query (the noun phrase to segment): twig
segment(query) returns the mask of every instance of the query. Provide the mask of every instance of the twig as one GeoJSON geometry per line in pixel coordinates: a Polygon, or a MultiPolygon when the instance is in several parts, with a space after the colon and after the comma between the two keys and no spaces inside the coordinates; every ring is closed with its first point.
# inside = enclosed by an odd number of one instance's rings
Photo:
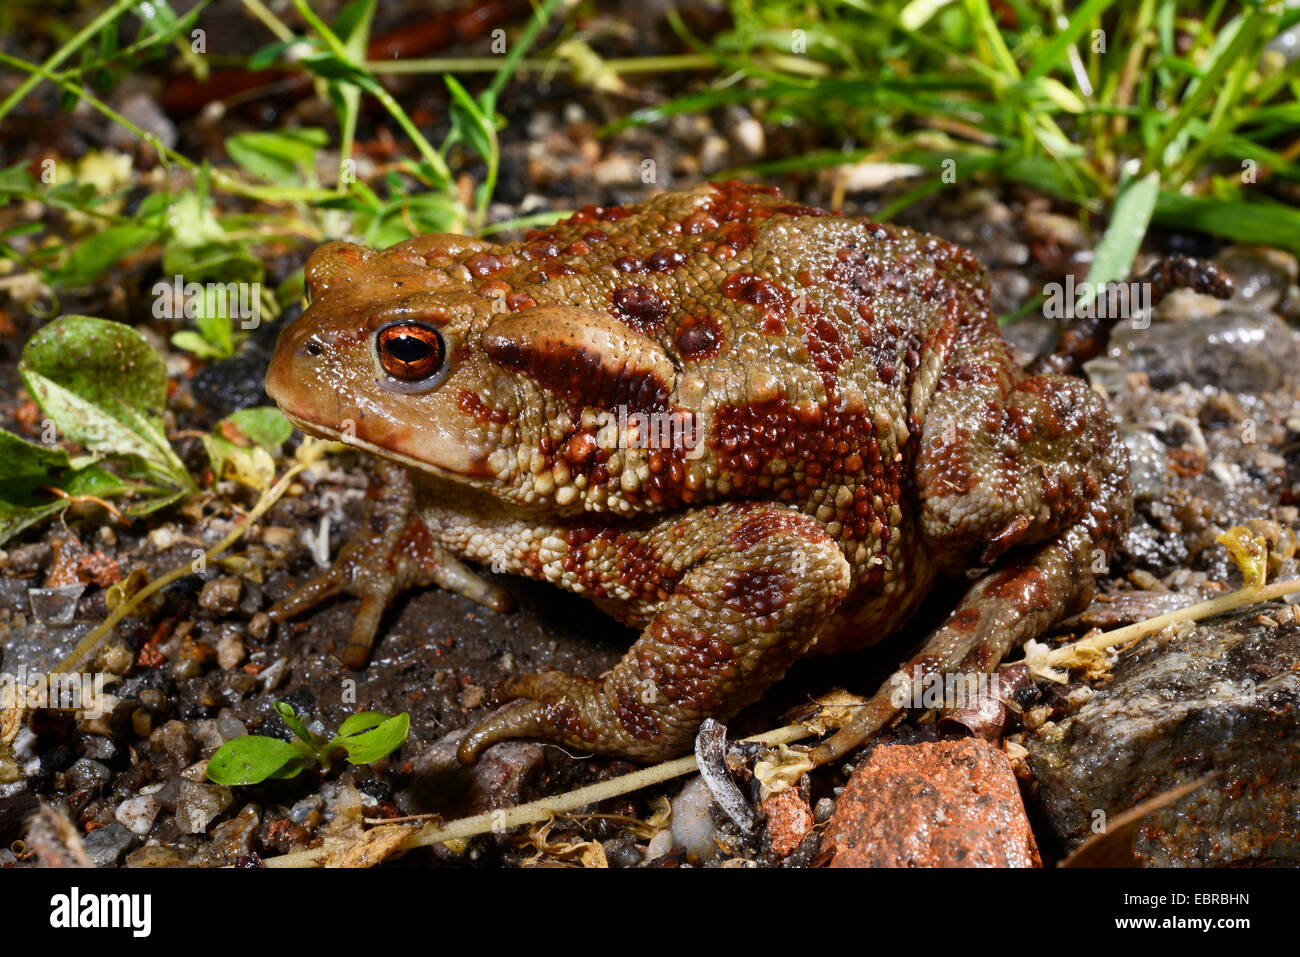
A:
{"type": "MultiPolygon", "coordinates": [[[[696,758],[692,755],[670,761],[558,795],[510,808],[492,811],[464,818],[442,825],[435,822],[414,833],[399,846],[395,853],[529,824],[682,776],[697,769],[696,758]]],[[[265,859],[266,867],[315,867],[331,852],[326,848],[316,848],[265,859]]],[[[800,724],[792,724],[744,740],[773,745],[789,743],[812,736],[812,732],[800,724]]]]}
{"type": "MultiPolygon", "coordinates": [[[[152,581],[119,603],[101,623],[94,629],[57,665],[51,670],[52,674],[64,673],[76,669],[121,620],[129,614],[147,598],[173,582],[194,572],[193,563],[180,566],[152,581]]],[[[203,561],[210,561],[236,543],[284,493],[294,477],[310,464],[306,462],[299,462],[293,466],[272,486],[265,491],[241,523],[218,543],[203,553],[203,561]]]]}

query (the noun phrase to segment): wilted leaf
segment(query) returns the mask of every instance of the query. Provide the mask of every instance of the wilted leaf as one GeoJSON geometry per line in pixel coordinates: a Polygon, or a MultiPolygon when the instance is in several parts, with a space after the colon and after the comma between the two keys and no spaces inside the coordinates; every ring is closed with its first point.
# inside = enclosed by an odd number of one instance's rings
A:
{"type": "Polygon", "coordinates": [[[164,361],[137,331],[127,326],[87,316],[66,316],[44,327],[27,344],[18,367],[29,391],[63,434],[96,453],[137,457],[184,489],[194,487],[191,478],[165,438],[162,421],[168,382],[164,361]]]}

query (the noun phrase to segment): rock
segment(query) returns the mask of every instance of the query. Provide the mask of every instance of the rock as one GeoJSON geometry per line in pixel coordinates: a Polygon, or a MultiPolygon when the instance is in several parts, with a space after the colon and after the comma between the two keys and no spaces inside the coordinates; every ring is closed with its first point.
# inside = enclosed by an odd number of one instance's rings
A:
{"type": "Polygon", "coordinates": [[[84,837],[83,844],[89,859],[98,867],[114,867],[122,855],[137,839],[136,835],[116,821],[113,821],[92,831],[84,837]]]}
{"type": "Polygon", "coordinates": [[[184,867],[190,862],[188,857],[178,849],[162,845],[151,845],[147,844],[127,855],[123,866],[132,868],[184,867]]]}
{"type": "Polygon", "coordinates": [[[184,724],[178,720],[169,720],[158,731],[161,741],[161,746],[174,761],[180,766],[185,766],[192,762],[197,752],[195,745],[184,724]]]}
{"type": "Polygon", "coordinates": [[[241,593],[242,585],[239,579],[233,576],[221,576],[205,583],[198,598],[199,606],[219,616],[229,614],[237,607],[241,593]]]}
{"type": "Polygon", "coordinates": [[[854,773],[840,797],[823,838],[823,847],[832,850],[831,867],[891,866],[896,867],[952,866],[1039,867],[1039,856],[1010,763],[1000,749],[983,740],[969,739],[877,747],[854,773]]]}
{"type": "Polygon", "coordinates": [[[1268,313],[1225,311],[1215,315],[1200,315],[1176,322],[1153,322],[1148,329],[1134,329],[1131,322],[1121,323],[1112,334],[1109,355],[1119,361],[1128,371],[1145,373],[1154,389],[1169,390],[1184,382],[1195,388],[1210,387],[1232,393],[1258,395],[1269,392],[1294,391],[1300,383],[1300,349],[1290,328],[1276,316],[1268,313]]]}
{"type": "Polygon", "coordinates": [[[1280,625],[1262,619],[1258,608],[1150,637],[1123,655],[1108,682],[1095,687],[1093,695],[1073,714],[1038,728],[1027,742],[1029,764],[1038,783],[1036,802],[1051,833],[1068,852],[1091,836],[1094,821],[1108,820],[1146,799],[1213,772],[1215,779],[1170,807],[1150,813],[1138,833],[1135,856],[1151,867],[1193,864],[1211,866],[1300,865],[1300,824],[1294,810],[1300,803],[1300,754],[1295,747],[1296,715],[1300,702],[1300,627],[1281,606],[1263,607],[1280,625]]]}
{"type": "Polygon", "coordinates": [[[442,814],[460,816],[511,806],[523,801],[523,791],[544,765],[545,747],[535,742],[503,742],[488,748],[474,765],[466,767],[457,760],[456,751],[467,729],[460,729],[438,740],[414,761],[414,777],[409,785],[394,796],[398,805],[409,813],[436,812],[442,814]]]}
{"type": "Polygon", "coordinates": [[[630,835],[622,835],[604,845],[604,852],[609,865],[613,867],[626,868],[634,867],[642,862],[643,857],[630,835]]]}
{"type": "Polygon", "coordinates": [[[230,806],[232,799],[232,793],[229,787],[183,780],[180,785],[180,789],[175,817],[178,826],[183,833],[197,834],[205,832],[209,824],[220,814],[230,806]]]}
{"type": "Polygon", "coordinates": [[[1216,263],[1233,277],[1235,290],[1231,304],[1258,312],[1276,310],[1290,286],[1297,281],[1297,262],[1295,257],[1281,250],[1258,247],[1235,246],[1225,250],[1216,257],[1216,263]]]}
{"type": "Polygon", "coordinates": [[[162,807],[162,801],[154,794],[138,794],[122,802],[115,811],[116,820],[134,834],[143,836],[150,831],[157,816],[162,807]]]}
{"type": "Polygon", "coordinates": [[[323,796],[319,794],[314,794],[297,801],[290,810],[288,818],[291,823],[298,824],[310,827],[321,820],[321,811],[325,804],[323,796]]]}
{"type": "Polygon", "coordinates": [[[91,734],[86,734],[81,736],[81,749],[84,757],[97,761],[106,761],[111,759],[116,755],[117,747],[112,738],[91,734]]]}
{"type": "Polygon", "coordinates": [[[654,861],[662,858],[672,852],[674,845],[674,839],[671,830],[666,829],[659,832],[648,842],[645,854],[645,861],[654,861]]]}
{"type": "Polygon", "coordinates": [[[111,771],[107,766],[97,761],[82,757],[75,761],[66,772],[67,781],[70,787],[75,790],[87,789],[98,790],[108,783],[111,777],[111,771]]]}
{"type": "Polygon", "coordinates": [[[246,726],[233,711],[227,708],[221,710],[216,720],[216,730],[222,744],[233,739],[247,736],[248,732],[246,726]]]}
{"type": "Polygon", "coordinates": [[[206,865],[219,865],[232,864],[238,859],[251,853],[253,837],[261,822],[260,811],[257,805],[249,804],[244,807],[237,816],[216,826],[213,831],[211,844],[202,850],[199,856],[199,863],[206,865]]]}
{"type": "Polygon", "coordinates": [[[786,857],[796,849],[813,827],[814,822],[813,813],[797,789],[792,787],[763,801],[762,807],[766,815],[766,825],[772,853],[778,857],[786,857]]]}
{"type": "Polygon", "coordinates": [[[675,846],[685,849],[687,861],[693,864],[705,862],[715,856],[718,850],[717,841],[718,831],[709,811],[714,801],[703,778],[697,775],[691,778],[672,801],[671,829],[675,846]]]}
{"type": "Polygon", "coordinates": [[[223,631],[216,648],[217,662],[222,669],[229,670],[238,666],[243,660],[245,656],[245,647],[238,629],[228,629],[223,631]]]}

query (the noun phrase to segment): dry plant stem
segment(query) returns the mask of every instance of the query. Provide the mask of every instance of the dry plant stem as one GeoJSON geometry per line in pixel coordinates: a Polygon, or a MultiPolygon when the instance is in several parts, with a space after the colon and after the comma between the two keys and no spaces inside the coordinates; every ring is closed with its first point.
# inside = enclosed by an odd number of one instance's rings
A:
{"type": "MultiPolygon", "coordinates": [[[[150,596],[173,582],[194,572],[193,562],[174,569],[155,579],[117,605],[104,620],[79,643],[68,656],[52,669],[52,673],[65,673],[75,669],[96,650],[99,644],[119,622],[150,596]]],[[[203,562],[209,562],[236,543],[285,492],[294,477],[308,466],[304,462],[291,467],[275,484],[265,491],[241,523],[218,543],[203,553],[203,562]]]]}
{"type": "MultiPolygon", "coordinates": [[[[447,823],[427,825],[404,841],[395,853],[543,821],[548,818],[682,776],[697,769],[694,755],[670,761],[559,795],[511,808],[482,813],[447,823]]],[[[316,867],[329,852],[326,848],[318,848],[265,859],[266,867],[316,867]]],[[[794,742],[811,736],[812,732],[795,723],[744,740],[774,745],[794,742]]]]}
{"type": "Polygon", "coordinates": [[[1291,579],[1264,586],[1246,587],[1218,597],[1191,605],[1142,621],[1067,644],[1049,652],[1047,658],[1049,664],[1053,666],[1068,664],[1078,650],[1103,650],[1135,641],[1175,623],[1199,620],[1254,604],[1272,600],[1290,594],[1300,592],[1300,579],[1291,579]]]}

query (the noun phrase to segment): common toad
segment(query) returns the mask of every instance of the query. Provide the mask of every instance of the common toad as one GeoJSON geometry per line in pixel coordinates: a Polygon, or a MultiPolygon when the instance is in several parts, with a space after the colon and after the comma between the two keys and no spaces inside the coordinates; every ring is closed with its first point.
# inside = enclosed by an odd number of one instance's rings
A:
{"type": "MultiPolygon", "coordinates": [[[[792,203],[771,187],[727,183],[662,194],[634,207],[586,207],[566,221],[504,246],[456,235],[423,235],[380,252],[339,241],[318,248],[306,268],[309,309],[283,332],[267,377],[267,390],[294,423],[313,434],[343,439],[391,463],[377,474],[378,524],[343,550],[335,567],[272,609],[281,620],[341,590],[362,598],[345,660],[364,665],[385,608],[402,589],[438,583],[495,609],[505,607],[504,594],[461,562],[546,580],[584,596],[642,633],[619,663],[597,679],[552,672],[510,678],[501,690],[511,703],[473,728],[460,750],[467,761],[493,741],[524,736],[649,761],[686,751],[704,717],[727,718],[757,698],[801,656],[863,649],[902,627],[942,576],[974,579],[962,600],[901,671],[989,671],[1011,649],[1084,606],[1131,516],[1127,456],[1102,398],[1078,377],[1024,372],[997,329],[982,269],[971,252],[936,237],[792,203]]],[[[820,762],[844,753],[898,711],[884,690],[852,722],[816,750],[820,762]]]]}

